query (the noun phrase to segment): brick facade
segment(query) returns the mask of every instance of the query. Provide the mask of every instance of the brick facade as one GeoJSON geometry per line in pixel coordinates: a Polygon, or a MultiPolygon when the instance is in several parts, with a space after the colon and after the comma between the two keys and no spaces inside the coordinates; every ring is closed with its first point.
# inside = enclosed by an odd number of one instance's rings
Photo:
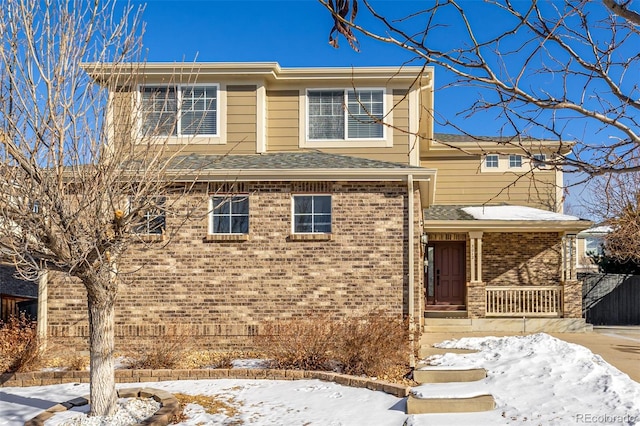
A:
{"type": "Polygon", "coordinates": [[[562,235],[556,232],[538,233],[484,233],[482,240],[483,279],[488,286],[539,285],[543,286],[554,285],[559,285],[561,280],[562,256],[562,235]]]}
{"type": "MultiPolygon", "coordinates": [[[[251,337],[261,331],[261,323],[268,320],[304,317],[312,313],[327,313],[338,318],[382,309],[399,316],[407,314],[408,302],[407,186],[403,182],[383,183],[319,183],[256,182],[242,184],[240,189],[249,195],[249,235],[246,241],[208,241],[208,190],[203,184],[177,202],[199,206],[190,219],[180,227],[181,217],[174,215],[167,216],[167,235],[176,232],[169,245],[158,242],[134,244],[119,265],[124,281],[120,288],[116,309],[116,345],[120,346],[186,330],[198,336],[197,342],[200,347],[245,348],[251,347],[251,337]],[[332,234],[330,240],[291,239],[291,193],[332,193],[332,234]]],[[[88,337],[85,290],[78,282],[52,274],[49,285],[48,334],[54,341],[86,349],[88,337]]],[[[416,266],[416,317],[421,317],[422,271],[419,238],[420,205],[416,201],[414,246],[416,266]]]]}

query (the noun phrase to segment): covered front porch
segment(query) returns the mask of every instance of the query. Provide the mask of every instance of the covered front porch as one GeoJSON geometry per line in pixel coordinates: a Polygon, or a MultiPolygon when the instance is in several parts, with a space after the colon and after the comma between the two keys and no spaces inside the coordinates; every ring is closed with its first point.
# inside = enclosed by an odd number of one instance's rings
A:
{"type": "Polygon", "coordinates": [[[424,299],[426,326],[449,319],[448,324],[463,327],[469,331],[481,331],[506,327],[505,331],[520,331],[528,325],[530,330],[555,331],[564,328],[575,329],[583,326],[581,282],[577,280],[575,264],[577,232],[590,226],[590,222],[575,217],[522,206],[433,206],[425,210],[422,242],[425,256],[424,299]]]}

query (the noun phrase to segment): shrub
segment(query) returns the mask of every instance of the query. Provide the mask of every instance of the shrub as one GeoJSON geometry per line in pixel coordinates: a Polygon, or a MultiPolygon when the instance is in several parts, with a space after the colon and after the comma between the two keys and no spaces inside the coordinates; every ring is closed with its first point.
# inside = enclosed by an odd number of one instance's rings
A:
{"type": "Polygon", "coordinates": [[[182,330],[172,335],[169,335],[154,339],[146,343],[142,343],[137,347],[132,349],[126,355],[126,360],[124,363],[128,368],[139,369],[175,369],[190,350],[192,337],[188,331],[182,330]]]}
{"type": "Polygon", "coordinates": [[[41,361],[40,343],[37,334],[36,327],[36,323],[32,321],[22,313],[19,317],[13,316],[9,317],[6,323],[0,322],[0,369],[3,373],[28,371],[37,367],[41,361]]]}
{"type": "Polygon", "coordinates": [[[380,376],[397,366],[407,364],[409,352],[408,335],[408,327],[405,322],[398,318],[379,311],[374,311],[363,317],[355,317],[344,320],[340,324],[338,336],[334,343],[333,356],[340,366],[343,373],[355,375],[380,376]]]}
{"type": "Polygon", "coordinates": [[[326,315],[310,315],[304,318],[273,321],[266,323],[262,333],[255,338],[258,346],[272,361],[273,367],[312,370],[324,370],[330,368],[330,355],[337,324],[326,315]]]}
{"type": "Polygon", "coordinates": [[[340,321],[332,320],[326,315],[309,315],[304,319],[284,320],[269,322],[264,328],[263,333],[256,337],[256,341],[261,350],[271,359],[274,367],[313,370],[334,370],[348,374],[359,375],[378,376],[398,366],[407,366],[409,352],[407,324],[400,319],[380,311],[375,311],[363,316],[348,318],[340,321]]]}

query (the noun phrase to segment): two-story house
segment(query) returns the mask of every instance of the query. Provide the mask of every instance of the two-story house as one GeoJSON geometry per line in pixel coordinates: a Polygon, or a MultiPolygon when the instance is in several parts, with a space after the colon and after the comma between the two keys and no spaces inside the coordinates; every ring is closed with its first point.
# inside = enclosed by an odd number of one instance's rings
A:
{"type": "MultiPolygon", "coordinates": [[[[327,313],[339,317],[380,310],[408,318],[411,324],[420,327],[430,314],[452,311],[472,322],[474,328],[500,328],[493,318],[543,317],[538,327],[556,330],[581,328],[581,285],[575,278],[575,234],[590,223],[560,213],[562,173],[547,164],[558,144],[548,141],[529,141],[537,156],[535,164],[523,159],[522,152],[497,140],[477,140],[433,133],[433,69],[420,67],[332,68],[282,68],[276,63],[226,63],[176,64],[146,64],[138,84],[121,87],[112,94],[113,144],[141,133],[170,117],[176,125],[167,126],[163,140],[181,150],[172,170],[185,181],[198,179],[184,202],[200,206],[188,224],[158,212],[140,232],[149,234],[151,242],[129,251],[121,269],[138,270],[119,291],[116,312],[116,344],[161,337],[184,325],[190,329],[203,347],[247,348],[265,321],[327,313]],[[179,229],[169,245],[154,244],[173,228],[179,229]],[[131,105],[140,103],[147,114],[143,117],[131,113],[131,105]]],[[[51,274],[48,284],[47,333],[56,340],[71,345],[86,341],[88,330],[83,286],[51,274]]],[[[109,78],[108,67],[90,63],[84,67],[98,83],[109,78]]]]}

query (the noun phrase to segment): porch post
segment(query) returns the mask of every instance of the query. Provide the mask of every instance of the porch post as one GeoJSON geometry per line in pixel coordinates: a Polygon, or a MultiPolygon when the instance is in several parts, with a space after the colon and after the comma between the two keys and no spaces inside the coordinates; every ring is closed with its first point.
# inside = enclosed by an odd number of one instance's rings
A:
{"type": "Polygon", "coordinates": [[[485,284],[482,280],[482,231],[469,232],[470,244],[470,281],[467,288],[467,309],[469,318],[484,318],[486,315],[486,288],[485,284]]]}
{"type": "Polygon", "coordinates": [[[475,274],[476,269],[475,264],[476,266],[475,245],[475,238],[470,238],[470,279],[471,283],[476,281],[475,274]]]}
{"type": "Polygon", "coordinates": [[[47,305],[48,285],[48,274],[47,270],[42,270],[38,277],[38,292],[37,315],[37,334],[44,349],[46,347],[47,331],[47,315],[48,309],[47,305]]]}
{"type": "Polygon", "coordinates": [[[563,264],[562,273],[562,280],[565,281],[576,280],[576,234],[565,234],[563,239],[562,260],[562,266],[563,264]]]}
{"type": "Polygon", "coordinates": [[[576,265],[576,234],[571,234],[565,233],[563,240],[563,248],[562,252],[563,256],[562,262],[563,266],[563,275],[562,279],[563,291],[563,318],[582,318],[582,282],[577,280],[576,265]]]}
{"type": "Polygon", "coordinates": [[[471,273],[470,275],[471,281],[475,281],[482,282],[482,241],[483,231],[475,231],[473,232],[469,232],[470,240],[470,259],[471,273]]]}

